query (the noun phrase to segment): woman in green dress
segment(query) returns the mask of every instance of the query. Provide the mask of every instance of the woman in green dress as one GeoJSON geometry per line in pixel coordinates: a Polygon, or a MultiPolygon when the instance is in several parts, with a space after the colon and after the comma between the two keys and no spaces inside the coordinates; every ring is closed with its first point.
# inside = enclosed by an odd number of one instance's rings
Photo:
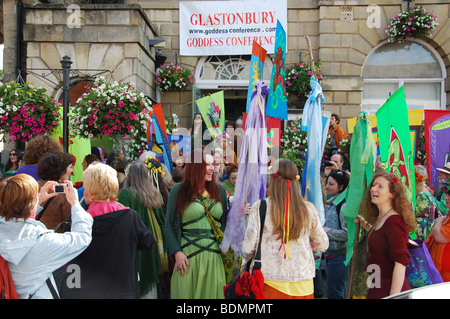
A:
{"type": "Polygon", "coordinates": [[[225,227],[225,216],[227,201],[226,192],[222,185],[218,184],[215,178],[212,155],[205,153],[204,156],[202,150],[194,150],[184,170],[185,177],[183,182],[175,185],[170,192],[165,223],[165,237],[169,252],[175,259],[175,266],[171,280],[171,299],[224,299],[223,288],[226,284],[225,271],[218,243],[212,231],[210,222],[205,213],[205,206],[223,231],[225,227]]]}
{"type": "Polygon", "coordinates": [[[157,244],[151,250],[138,252],[139,264],[138,262],[139,282],[139,297],[142,299],[151,299],[162,298],[162,292],[160,284],[159,276],[164,274],[168,267],[168,260],[163,241],[164,219],[164,213],[162,208],[163,200],[161,195],[152,183],[152,179],[149,173],[150,167],[141,162],[134,162],[126,168],[122,189],[118,195],[118,202],[137,211],[143,223],[150,228],[155,238],[157,244]]]}

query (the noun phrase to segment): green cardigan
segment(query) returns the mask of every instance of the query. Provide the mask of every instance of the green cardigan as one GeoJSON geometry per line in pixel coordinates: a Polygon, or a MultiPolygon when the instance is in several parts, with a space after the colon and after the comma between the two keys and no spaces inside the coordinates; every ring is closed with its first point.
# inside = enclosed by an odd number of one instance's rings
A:
{"type": "MultiPolygon", "coordinates": [[[[173,186],[169,195],[167,208],[166,215],[164,235],[165,235],[165,243],[168,248],[169,255],[173,255],[177,252],[182,250],[180,245],[181,239],[181,216],[176,214],[175,205],[176,207],[176,201],[181,184],[182,183],[178,183],[173,186]]],[[[217,183],[219,188],[220,196],[222,203],[223,210],[223,214],[220,221],[222,232],[225,228],[226,221],[227,203],[227,197],[225,188],[221,184],[217,183]]]]}

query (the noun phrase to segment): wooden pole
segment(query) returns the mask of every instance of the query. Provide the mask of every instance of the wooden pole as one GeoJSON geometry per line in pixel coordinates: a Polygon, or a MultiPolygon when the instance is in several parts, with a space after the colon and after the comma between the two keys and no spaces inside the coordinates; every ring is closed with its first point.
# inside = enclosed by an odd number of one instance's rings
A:
{"type": "Polygon", "coordinates": [[[349,279],[347,287],[346,299],[352,299],[352,291],[354,279],[354,275],[356,267],[356,259],[355,257],[358,253],[359,235],[360,227],[360,223],[356,223],[356,228],[354,240],[353,252],[351,264],[351,269],[349,275],[349,279]]]}
{"type": "Polygon", "coordinates": [[[311,69],[314,70],[314,56],[313,58],[311,43],[310,38],[307,34],[305,37],[309,52],[311,61],[311,69]]]}

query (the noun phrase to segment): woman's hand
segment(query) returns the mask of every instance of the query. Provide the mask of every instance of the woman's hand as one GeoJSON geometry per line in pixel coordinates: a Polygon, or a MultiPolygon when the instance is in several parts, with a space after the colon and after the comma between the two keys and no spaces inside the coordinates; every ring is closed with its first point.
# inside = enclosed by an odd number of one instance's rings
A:
{"type": "Polygon", "coordinates": [[[362,215],[358,215],[357,218],[354,219],[354,223],[357,224],[359,223],[361,227],[362,227],[367,231],[369,231],[373,226],[367,222],[363,216],[362,215]]]}
{"type": "Polygon", "coordinates": [[[67,181],[64,181],[63,185],[66,197],[67,200],[71,206],[76,205],[78,202],[78,193],[75,189],[70,181],[66,180],[67,181]]]}
{"type": "Polygon", "coordinates": [[[51,190],[53,190],[53,186],[58,183],[54,182],[56,181],[48,181],[42,186],[38,194],[38,198],[39,204],[45,203],[47,200],[58,195],[58,194],[53,192],[51,193],[47,193],[51,190]]]}
{"type": "Polygon", "coordinates": [[[250,213],[251,206],[248,202],[244,207],[244,215],[249,215],[250,213]]]}
{"type": "Polygon", "coordinates": [[[185,255],[182,251],[179,251],[175,253],[175,267],[176,271],[178,271],[181,276],[184,277],[185,274],[187,274],[187,266],[191,266],[190,265],[186,256],[185,255]]]}

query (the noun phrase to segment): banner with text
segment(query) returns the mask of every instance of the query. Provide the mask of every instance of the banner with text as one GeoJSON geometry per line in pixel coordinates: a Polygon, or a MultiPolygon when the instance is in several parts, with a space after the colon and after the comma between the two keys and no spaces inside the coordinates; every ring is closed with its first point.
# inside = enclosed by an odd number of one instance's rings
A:
{"type": "Polygon", "coordinates": [[[252,47],[253,41],[258,42],[270,54],[274,54],[275,36],[277,19],[287,31],[287,0],[276,1],[268,0],[247,0],[245,1],[180,1],[179,6],[179,21],[180,55],[185,56],[230,55],[252,54],[252,47]]]}

